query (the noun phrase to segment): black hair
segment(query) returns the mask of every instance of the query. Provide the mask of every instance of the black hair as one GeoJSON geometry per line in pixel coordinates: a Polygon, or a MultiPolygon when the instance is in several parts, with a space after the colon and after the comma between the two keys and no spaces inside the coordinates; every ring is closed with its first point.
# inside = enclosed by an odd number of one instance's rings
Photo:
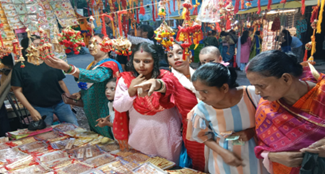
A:
{"type": "Polygon", "coordinates": [[[224,31],[223,30],[220,34],[220,36],[226,36],[228,34],[224,31]]]}
{"type": "Polygon", "coordinates": [[[110,78],[107,83],[112,82],[116,82],[117,78],[115,77],[111,78],[110,78]]]}
{"type": "Polygon", "coordinates": [[[214,36],[218,33],[214,30],[212,30],[211,33],[212,36],[214,36]]]}
{"type": "Polygon", "coordinates": [[[288,73],[298,78],[302,75],[303,71],[303,66],[298,63],[297,58],[293,53],[285,53],[278,50],[273,50],[269,51],[266,51],[261,53],[256,56],[248,63],[247,67],[247,71],[252,72],[256,72],[266,77],[274,76],[275,77],[280,78],[284,73],[288,73]]]}
{"type": "Polygon", "coordinates": [[[229,68],[219,63],[210,62],[199,67],[195,72],[192,77],[192,82],[194,82],[198,80],[203,81],[206,85],[210,86],[214,86],[218,88],[222,87],[226,82],[229,86],[229,88],[233,88],[238,87],[238,85],[236,81],[237,79],[237,74],[234,68],[231,67],[229,68]]]}
{"type": "Polygon", "coordinates": [[[12,69],[14,65],[13,63],[13,59],[12,54],[8,54],[10,55],[4,56],[1,60],[0,58],[1,63],[5,65],[6,66],[7,66],[12,69]]]}
{"type": "MultiPolygon", "coordinates": [[[[22,51],[23,56],[27,61],[27,55],[26,57],[27,52],[26,51],[29,46],[29,38],[25,38],[23,39],[22,39],[20,43],[23,48],[22,51]]],[[[30,40],[31,38],[32,43],[33,42],[38,39],[41,39],[40,36],[35,35],[31,35],[30,40]]]]}
{"type": "Polygon", "coordinates": [[[260,31],[256,31],[255,34],[256,35],[260,35],[260,31]]]}
{"type": "Polygon", "coordinates": [[[245,44],[246,43],[249,36],[249,31],[245,30],[242,35],[241,39],[239,40],[241,40],[241,44],[245,44]]]}
{"type": "Polygon", "coordinates": [[[148,25],[141,25],[140,24],[139,29],[144,32],[149,32],[147,34],[147,38],[151,40],[155,39],[153,38],[154,36],[154,31],[152,27],[148,25]]]}
{"type": "Polygon", "coordinates": [[[130,58],[130,62],[129,60],[128,65],[130,70],[136,78],[139,74],[136,70],[135,70],[133,62],[134,56],[135,53],[141,50],[143,50],[143,51],[151,54],[154,62],[152,76],[152,78],[156,78],[160,76],[159,63],[159,56],[157,51],[155,47],[156,46],[150,43],[144,42],[136,46],[136,48],[132,50],[132,55],[130,58]]]}

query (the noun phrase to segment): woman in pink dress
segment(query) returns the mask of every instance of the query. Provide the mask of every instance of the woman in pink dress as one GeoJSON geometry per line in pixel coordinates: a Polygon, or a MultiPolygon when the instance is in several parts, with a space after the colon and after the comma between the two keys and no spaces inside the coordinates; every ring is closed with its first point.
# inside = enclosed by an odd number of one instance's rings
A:
{"type": "Polygon", "coordinates": [[[240,39],[240,44],[241,42],[240,48],[241,46],[240,51],[240,68],[242,71],[244,70],[247,63],[248,63],[250,54],[251,46],[252,45],[251,42],[251,38],[249,36],[249,31],[245,30],[247,31],[244,31],[240,39]]]}
{"type": "Polygon", "coordinates": [[[167,87],[163,82],[163,80],[170,79],[178,80],[169,71],[163,70],[159,70],[159,58],[153,44],[145,43],[141,43],[136,49],[130,60],[131,64],[131,72],[127,72],[121,73],[121,76],[117,83],[116,91],[113,106],[116,111],[113,126],[114,137],[117,139],[122,148],[130,146],[135,149],[149,155],[157,155],[165,158],[178,164],[182,144],[181,129],[181,116],[173,104],[164,107],[160,105],[159,101],[162,96],[163,95],[159,92],[167,87]],[[137,85],[144,81],[152,78],[159,79],[156,84],[154,92],[148,96],[142,96],[148,91],[142,91],[136,88],[137,85]]]}

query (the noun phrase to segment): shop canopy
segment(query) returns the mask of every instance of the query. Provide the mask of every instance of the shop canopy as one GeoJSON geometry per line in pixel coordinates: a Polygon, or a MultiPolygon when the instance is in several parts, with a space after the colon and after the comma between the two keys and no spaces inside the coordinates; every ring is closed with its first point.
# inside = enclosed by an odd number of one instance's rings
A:
{"type": "MultiPolygon", "coordinates": [[[[287,9],[300,8],[301,6],[301,1],[291,0],[292,1],[288,0],[287,1],[285,4],[280,4],[281,0],[272,0],[272,2],[271,9],[275,10],[276,9],[283,9],[283,8],[287,9]]],[[[258,11],[257,4],[257,0],[253,0],[252,2],[251,0],[252,7],[248,8],[244,7],[247,9],[240,9],[238,13],[236,14],[244,14],[248,13],[257,12],[258,11]]],[[[267,9],[268,1],[269,0],[260,0],[261,8],[262,11],[266,9],[267,9]]],[[[317,4],[317,0],[306,0],[305,2],[305,6],[312,6],[317,4]]],[[[233,0],[233,5],[235,4],[235,0],[233,0]]]]}

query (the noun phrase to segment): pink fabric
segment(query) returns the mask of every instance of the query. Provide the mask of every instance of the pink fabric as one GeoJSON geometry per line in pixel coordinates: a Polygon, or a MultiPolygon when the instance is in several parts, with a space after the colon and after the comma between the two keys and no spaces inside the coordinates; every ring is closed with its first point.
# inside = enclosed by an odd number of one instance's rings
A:
{"type": "Polygon", "coordinates": [[[269,159],[268,156],[269,152],[267,151],[265,151],[261,153],[261,155],[263,158],[263,164],[264,166],[270,174],[273,174],[273,167],[272,163],[269,159]]]}
{"type": "Polygon", "coordinates": [[[116,90],[113,106],[116,111],[120,112],[124,112],[128,111],[129,115],[129,127],[130,133],[128,142],[131,147],[142,152],[146,154],[153,155],[157,155],[165,158],[174,162],[178,164],[179,157],[182,143],[182,139],[180,130],[181,126],[181,117],[179,113],[175,107],[170,109],[166,109],[152,116],[146,116],[141,114],[135,110],[133,106],[133,102],[136,97],[130,97],[128,93],[128,88],[124,81],[122,76],[117,85],[116,90]]]}
{"type": "Polygon", "coordinates": [[[243,44],[241,44],[241,49],[240,62],[243,63],[248,63],[250,54],[251,40],[251,39],[252,38],[248,37],[246,42],[243,44]]]}

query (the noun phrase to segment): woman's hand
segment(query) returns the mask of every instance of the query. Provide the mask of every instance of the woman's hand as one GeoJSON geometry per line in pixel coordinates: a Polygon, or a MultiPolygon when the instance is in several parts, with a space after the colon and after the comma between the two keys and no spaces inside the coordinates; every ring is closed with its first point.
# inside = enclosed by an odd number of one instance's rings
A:
{"type": "Polygon", "coordinates": [[[100,118],[96,120],[97,124],[96,127],[105,127],[106,126],[113,127],[113,123],[112,123],[109,121],[110,115],[104,118],[100,118]]]}
{"type": "Polygon", "coordinates": [[[66,71],[68,71],[70,67],[68,63],[61,59],[55,57],[51,57],[46,59],[45,60],[44,62],[49,66],[53,68],[60,69],[66,71]]]}
{"type": "Polygon", "coordinates": [[[290,167],[297,167],[301,166],[301,165],[303,158],[303,153],[301,152],[270,152],[268,156],[268,157],[272,162],[276,162],[284,165],[290,167]]]}
{"type": "Polygon", "coordinates": [[[310,145],[309,147],[301,149],[300,151],[304,153],[305,152],[315,153],[319,155],[321,157],[325,157],[325,138],[322,139],[310,145]]]}
{"type": "Polygon", "coordinates": [[[161,89],[163,84],[159,80],[155,79],[150,79],[146,81],[134,86],[135,88],[140,89],[142,89],[139,91],[143,91],[137,95],[141,96],[139,97],[151,96],[153,92],[157,91],[157,90],[161,89]]]}
{"type": "Polygon", "coordinates": [[[244,142],[248,141],[255,136],[256,132],[255,131],[255,126],[254,128],[250,128],[242,131],[231,134],[230,136],[239,136],[239,140],[242,141],[246,141],[244,142]]]}
{"type": "Polygon", "coordinates": [[[73,94],[72,93],[71,98],[78,100],[82,97],[81,96],[80,92],[78,92],[73,94]]]}
{"type": "Polygon", "coordinates": [[[132,81],[128,90],[130,96],[132,97],[136,95],[137,91],[137,90],[134,86],[139,84],[145,80],[145,78],[141,73],[139,76],[132,80],[132,81]]]}
{"type": "Polygon", "coordinates": [[[33,121],[37,121],[42,119],[42,117],[39,112],[35,109],[33,109],[29,111],[30,114],[33,120],[33,121]]]}
{"type": "Polygon", "coordinates": [[[220,154],[220,155],[225,163],[231,166],[236,166],[234,167],[242,166],[246,166],[243,164],[243,160],[239,157],[237,156],[232,152],[228,151],[230,150],[223,149],[225,150],[221,153],[220,154]]]}

